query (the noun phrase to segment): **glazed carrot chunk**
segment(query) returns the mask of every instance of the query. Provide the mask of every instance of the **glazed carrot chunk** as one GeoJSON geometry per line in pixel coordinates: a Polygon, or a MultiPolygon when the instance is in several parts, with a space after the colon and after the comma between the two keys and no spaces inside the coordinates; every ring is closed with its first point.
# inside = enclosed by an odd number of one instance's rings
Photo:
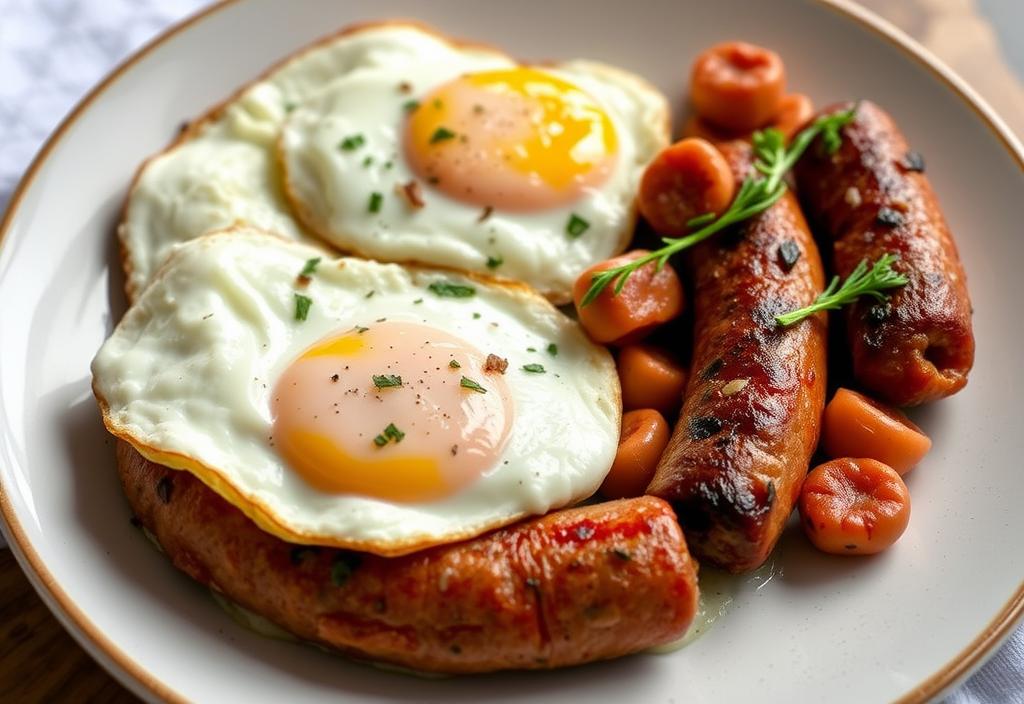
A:
{"type": "Polygon", "coordinates": [[[639,344],[625,347],[620,351],[617,366],[621,385],[623,409],[630,410],[644,408],[653,408],[666,415],[671,415],[679,409],[686,381],[686,370],[665,352],[650,346],[639,344]]]}
{"type": "Polygon", "coordinates": [[[613,464],[600,489],[601,493],[607,498],[612,499],[642,496],[653,477],[656,467],[667,444],[670,432],[667,422],[658,411],[651,409],[641,409],[624,413],[622,420],[622,427],[618,449],[613,464]]]}
{"type": "Polygon", "coordinates": [[[759,128],[771,122],[778,112],[785,88],[785,72],[782,60],[775,52],[746,42],[732,41],[713,46],[698,57],[693,66],[691,78],[691,97],[698,114],[706,120],[725,129],[743,132],[759,128]]]}
{"type": "Polygon", "coordinates": [[[780,130],[788,141],[810,120],[814,113],[814,107],[810,98],[804,94],[795,93],[784,96],[780,102],[778,111],[772,122],[771,127],[780,130]]]}
{"type": "Polygon", "coordinates": [[[907,488],[899,475],[891,467],[872,459],[841,458],[829,461],[813,469],[804,481],[798,502],[798,506],[805,534],[818,549],[831,554],[875,554],[896,542],[906,529],[910,515],[910,498],[907,488]]]}
{"type": "Polygon", "coordinates": [[[580,322],[593,340],[603,344],[626,344],[637,341],[657,326],[674,318],[682,312],[684,304],[683,286],[673,268],[667,264],[659,271],[654,261],[634,271],[619,294],[614,293],[615,284],[607,286],[600,295],[586,306],[580,304],[590,286],[595,273],[622,265],[648,254],[647,250],[635,250],[618,257],[596,264],[582,273],[574,284],[573,297],[580,322]]]}
{"type": "Polygon", "coordinates": [[[735,191],[735,179],[727,161],[713,144],[701,138],[687,138],[663,149],[647,167],[642,178],[638,195],[638,209],[655,231],[662,235],[679,236],[688,232],[687,223],[694,218],[709,212],[719,214],[728,208],[735,191]]]}
{"type": "Polygon", "coordinates": [[[848,389],[840,388],[825,408],[822,429],[822,448],[829,457],[869,457],[890,466],[901,475],[913,468],[931,448],[931,441],[914,423],[901,412],[848,389]]]}

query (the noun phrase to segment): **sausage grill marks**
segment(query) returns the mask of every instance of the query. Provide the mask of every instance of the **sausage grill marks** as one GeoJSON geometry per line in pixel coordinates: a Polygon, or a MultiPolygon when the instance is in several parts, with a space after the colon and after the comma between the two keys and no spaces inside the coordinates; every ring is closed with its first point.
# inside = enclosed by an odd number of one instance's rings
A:
{"type": "Polygon", "coordinates": [[[467,673],[509,669],[555,668],[624,655],[681,637],[697,611],[697,575],[676,519],[668,504],[651,496],[562,510],[461,543],[439,546],[394,559],[334,549],[293,545],[268,534],[188,472],[172,470],[148,461],[126,442],[118,440],[117,457],[121,481],[134,514],[153,535],[179,570],[302,638],[359,658],[436,672],[467,673]],[[165,500],[155,488],[173,475],[174,491],[165,500]]]}
{"type": "MultiPolygon", "coordinates": [[[[901,257],[892,267],[910,280],[906,286],[893,290],[887,304],[864,298],[847,309],[845,317],[855,379],[865,390],[895,405],[916,405],[949,396],[964,387],[975,356],[970,307],[964,271],[955,244],[924,171],[924,159],[911,150],[890,116],[871,102],[861,102],[854,121],[842,129],[842,143],[836,154],[828,155],[813,144],[794,169],[800,197],[819,236],[831,244],[834,273],[845,278],[862,259],[872,263],[888,251],[901,257]]],[[[820,115],[851,107],[844,105],[826,108],[820,115]]]]}
{"type": "MultiPolygon", "coordinates": [[[[818,251],[794,196],[787,192],[774,206],[741,225],[693,248],[686,261],[695,288],[695,343],[691,373],[680,418],[647,493],[668,500],[676,509],[692,553],[734,573],[756,568],[767,558],[792,510],[818,438],[826,381],[826,318],[821,313],[788,328],[777,327],[774,316],[810,304],[823,287],[824,276],[818,251]]],[[[751,146],[738,141],[719,144],[739,182],[752,170],[751,146]]]]}

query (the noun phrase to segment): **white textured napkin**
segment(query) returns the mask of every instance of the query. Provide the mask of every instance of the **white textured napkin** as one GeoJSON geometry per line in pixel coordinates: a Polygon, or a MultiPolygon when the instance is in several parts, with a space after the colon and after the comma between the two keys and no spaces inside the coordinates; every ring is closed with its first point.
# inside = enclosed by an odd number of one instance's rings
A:
{"type": "MultiPolygon", "coordinates": [[[[44,140],[83,94],[121,60],[168,25],[207,3],[202,0],[0,0],[0,213],[4,209],[19,179],[44,140]]],[[[1024,704],[1024,630],[1023,626],[978,673],[948,696],[945,704],[1024,704]]]]}

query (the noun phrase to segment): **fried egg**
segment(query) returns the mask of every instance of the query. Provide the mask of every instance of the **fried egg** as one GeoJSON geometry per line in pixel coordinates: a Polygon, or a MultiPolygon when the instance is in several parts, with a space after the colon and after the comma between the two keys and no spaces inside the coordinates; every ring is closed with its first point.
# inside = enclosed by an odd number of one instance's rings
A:
{"type": "Polygon", "coordinates": [[[390,29],[366,37],[378,50],[334,81],[330,89],[296,109],[285,123],[279,144],[287,196],[300,220],[320,237],[342,249],[389,261],[413,260],[523,280],[558,301],[569,301],[571,284],[583,269],[624,249],[634,223],[634,194],[644,167],[666,143],[667,109],[660,94],[628,73],[583,60],[543,66],[520,66],[508,58],[481,55],[420,32],[390,29]]]}
{"type": "Polygon", "coordinates": [[[354,28],[296,55],[194,124],[174,147],[146,162],[135,179],[120,230],[131,298],[140,292],[174,244],[231,224],[250,224],[309,242],[320,240],[341,249],[386,261],[413,261],[485,273],[526,282],[558,302],[569,301],[572,280],[587,266],[623,250],[635,222],[634,194],[643,168],[668,141],[668,104],[658,91],[628,72],[584,60],[528,67],[493,49],[456,43],[413,25],[386,23],[354,28]]]}
{"type": "Polygon", "coordinates": [[[617,375],[608,351],[590,342],[578,325],[526,286],[489,282],[447,272],[349,258],[327,259],[316,249],[247,228],[235,228],[180,244],[93,360],[93,385],[107,428],[155,462],[191,472],[254,520],[262,529],[286,540],[395,555],[472,536],[530,515],[577,502],[595,491],[608,471],[617,449],[621,408],[617,375]]]}

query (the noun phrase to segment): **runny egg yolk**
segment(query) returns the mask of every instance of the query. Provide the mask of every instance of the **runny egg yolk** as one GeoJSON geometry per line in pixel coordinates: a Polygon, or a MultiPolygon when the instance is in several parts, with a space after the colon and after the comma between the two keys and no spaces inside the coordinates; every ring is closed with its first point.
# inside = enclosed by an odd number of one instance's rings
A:
{"type": "Polygon", "coordinates": [[[453,198],[486,207],[516,211],[540,210],[572,203],[588,188],[598,187],[607,179],[614,165],[617,148],[616,132],[607,114],[591,96],[566,80],[533,68],[519,67],[464,75],[443,85],[422,99],[408,117],[404,143],[406,157],[415,174],[453,198]]]}
{"type": "Polygon", "coordinates": [[[430,502],[454,494],[496,466],[511,429],[514,407],[504,376],[495,370],[487,371],[487,356],[456,336],[424,325],[401,322],[384,322],[325,338],[304,351],[277,380],[272,399],[274,445],[290,466],[313,487],[323,492],[356,494],[396,502],[430,502]]]}

